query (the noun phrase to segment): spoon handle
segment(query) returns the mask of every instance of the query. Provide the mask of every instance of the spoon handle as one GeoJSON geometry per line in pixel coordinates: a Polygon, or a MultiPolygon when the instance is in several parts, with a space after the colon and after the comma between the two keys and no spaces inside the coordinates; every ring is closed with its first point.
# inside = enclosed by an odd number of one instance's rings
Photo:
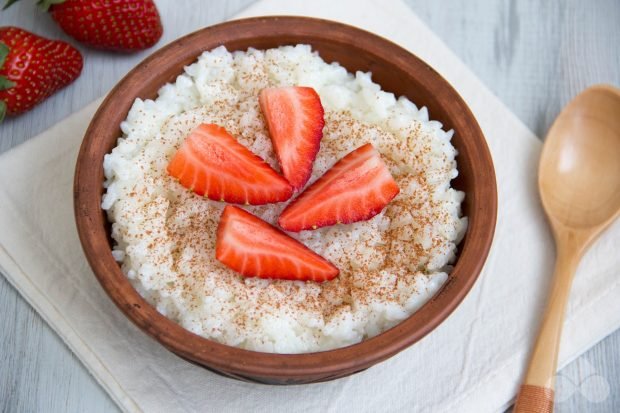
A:
{"type": "Polygon", "coordinates": [[[581,256],[581,248],[571,236],[557,241],[558,248],[552,286],[547,307],[545,311],[537,340],[532,353],[526,376],[520,389],[513,412],[518,413],[549,413],[553,411],[553,400],[557,360],[566,304],[568,299],[573,277],[581,256]]]}

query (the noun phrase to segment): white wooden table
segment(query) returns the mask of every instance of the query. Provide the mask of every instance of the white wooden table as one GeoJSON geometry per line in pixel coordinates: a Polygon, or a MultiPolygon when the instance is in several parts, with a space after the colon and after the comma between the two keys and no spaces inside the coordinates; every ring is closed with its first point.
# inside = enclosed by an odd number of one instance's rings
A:
{"type": "MultiPolygon", "coordinates": [[[[620,1],[538,0],[510,1],[477,0],[432,2],[427,0],[404,0],[537,135],[542,137],[561,108],[570,98],[589,85],[604,82],[620,86],[620,1]]],[[[0,412],[118,412],[116,406],[55,334],[4,279],[0,276],[0,412]]],[[[129,56],[93,51],[80,47],[85,57],[84,71],[77,81],[25,116],[7,121],[0,128],[0,153],[22,143],[108,91],[124,74],[151,51],[129,56]]],[[[620,329],[560,372],[558,412],[620,412],[620,329]],[[581,385],[591,375],[601,376],[605,385],[581,385]]],[[[187,0],[183,1],[157,0],[164,22],[165,34],[163,44],[185,33],[221,21],[252,2],[248,0],[218,1],[187,0]]],[[[55,38],[67,39],[49,17],[37,11],[32,1],[22,1],[0,15],[0,26],[15,25],[55,38]]]]}

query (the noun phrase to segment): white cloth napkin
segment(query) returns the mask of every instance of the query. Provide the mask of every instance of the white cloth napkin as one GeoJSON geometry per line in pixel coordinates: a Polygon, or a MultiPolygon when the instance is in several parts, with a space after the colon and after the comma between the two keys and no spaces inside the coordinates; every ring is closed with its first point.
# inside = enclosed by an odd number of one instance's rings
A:
{"type": "MultiPolygon", "coordinates": [[[[554,259],[553,245],[537,198],[535,181],[540,142],[400,0],[379,1],[363,0],[295,2],[263,0],[240,15],[296,14],[329,18],[360,26],[399,43],[432,65],[461,93],[476,115],[490,145],[495,164],[499,190],[499,216],[493,248],[481,277],[460,307],[447,320],[423,340],[389,360],[354,376],[322,384],[286,387],[276,387],[239,382],[216,375],[176,357],[133,326],[104,294],[84,259],[74,225],[72,206],[72,181],[76,154],[85,128],[100,101],[96,101],[45,132],[0,157],[0,266],[4,275],[56,331],[124,411],[138,412],[247,411],[257,412],[350,411],[494,412],[505,408],[514,397],[538,323],[538,316],[544,303],[554,259]]],[[[620,223],[616,223],[586,255],[576,278],[564,330],[560,360],[563,365],[620,326],[620,279],[617,275],[619,264],[620,223]]]]}

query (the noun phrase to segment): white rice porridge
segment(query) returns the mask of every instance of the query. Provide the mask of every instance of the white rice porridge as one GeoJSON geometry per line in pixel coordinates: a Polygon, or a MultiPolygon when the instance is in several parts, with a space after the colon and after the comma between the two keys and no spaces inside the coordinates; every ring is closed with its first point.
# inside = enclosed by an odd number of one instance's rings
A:
{"type": "MultiPolygon", "coordinates": [[[[450,187],[450,181],[457,176],[455,148],[450,143],[453,131],[443,131],[441,123],[429,120],[426,108],[419,108],[407,99],[382,91],[368,73],[350,74],[337,63],[327,64],[307,44],[273,49],[229,53],[223,46],[204,53],[173,82],[162,87],[156,100],[136,100],[121,127],[123,134],[114,150],[104,158],[106,192],[102,204],[112,224],[112,236],[116,243],[112,253],[137,291],[161,313],[194,333],[219,342],[251,350],[281,353],[304,353],[346,346],[378,334],[407,318],[433,296],[447,279],[457,247],[467,227],[467,217],[461,217],[461,203],[465,194],[450,187]],[[368,221],[290,234],[341,269],[339,277],[326,283],[268,280],[240,276],[215,259],[215,234],[224,203],[211,201],[187,191],[165,173],[167,164],[189,132],[200,123],[216,123],[226,128],[235,138],[280,171],[258,103],[258,94],[262,88],[293,85],[312,86],[319,94],[326,112],[324,134],[309,184],[313,182],[342,157],[368,141],[378,149],[402,191],[379,215],[368,221]]],[[[286,203],[245,208],[273,225],[286,203]]]]}

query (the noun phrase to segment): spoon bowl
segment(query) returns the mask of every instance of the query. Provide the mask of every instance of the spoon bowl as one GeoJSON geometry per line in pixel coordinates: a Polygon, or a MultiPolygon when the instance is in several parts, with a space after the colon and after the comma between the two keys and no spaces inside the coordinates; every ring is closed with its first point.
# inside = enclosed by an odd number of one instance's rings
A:
{"type": "Polygon", "coordinates": [[[543,206],[553,231],[557,249],[556,266],[548,303],[543,317],[539,334],[532,353],[528,369],[515,404],[514,411],[518,413],[550,413],[553,409],[554,383],[564,314],[574,274],[585,250],[614,220],[620,213],[620,91],[612,86],[600,85],[585,90],[566,106],[554,123],[547,135],[540,160],[539,173],[539,190],[543,206]]]}
{"type": "Polygon", "coordinates": [[[553,225],[561,225],[568,228],[583,229],[601,226],[613,220],[620,210],[620,91],[609,86],[595,86],[578,95],[561,113],[554,123],[547,136],[541,157],[539,172],[539,189],[543,205],[553,225]]]}

